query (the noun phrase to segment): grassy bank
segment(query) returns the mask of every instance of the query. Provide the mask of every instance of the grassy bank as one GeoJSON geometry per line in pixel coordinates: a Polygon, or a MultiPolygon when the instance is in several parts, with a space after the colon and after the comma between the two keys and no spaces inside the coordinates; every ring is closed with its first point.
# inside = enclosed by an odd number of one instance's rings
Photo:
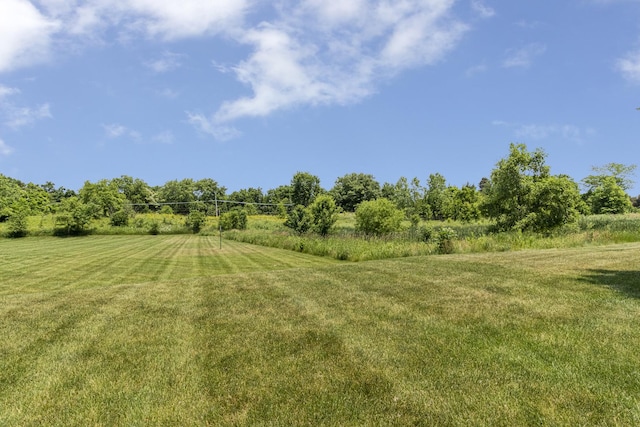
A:
{"type": "Polygon", "coordinates": [[[215,237],[185,236],[94,236],[78,239],[31,238],[0,241],[0,303],[0,425],[506,425],[636,425],[640,420],[640,298],[639,244],[547,250],[420,257],[357,263],[342,263],[303,254],[224,241],[221,250],[215,237]]]}

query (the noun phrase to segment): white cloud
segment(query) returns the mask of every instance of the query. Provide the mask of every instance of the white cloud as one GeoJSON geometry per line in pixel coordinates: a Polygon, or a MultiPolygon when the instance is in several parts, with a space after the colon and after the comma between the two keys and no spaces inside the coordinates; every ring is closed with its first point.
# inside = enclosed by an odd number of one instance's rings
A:
{"type": "Polygon", "coordinates": [[[407,69],[435,63],[454,47],[468,29],[466,25],[454,19],[450,15],[454,2],[450,0],[434,0],[430,1],[408,0],[393,2],[379,0],[346,2],[342,0],[308,0],[300,2],[283,2],[277,19],[247,31],[238,41],[253,46],[254,50],[250,57],[233,67],[237,79],[251,88],[252,95],[223,103],[213,117],[213,121],[218,124],[249,116],[265,116],[275,111],[302,105],[346,104],[356,102],[374,93],[379,82],[407,69]]]}
{"type": "Polygon", "coordinates": [[[519,49],[511,49],[507,51],[507,57],[503,62],[503,67],[508,68],[516,67],[527,68],[531,66],[535,58],[545,53],[546,51],[546,46],[539,43],[532,43],[519,49]]]}
{"type": "Polygon", "coordinates": [[[26,0],[1,0],[0,5],[0,72],[8,71],[22,66],[26,66],[47,60],[53,34],[60,29],[60,22],[43,16],[35,6],[26,0]]]}
{"type": "Polygon", "coordinates": [[[102,126],[106,133],[110,138],[118,138],[123,135],[127,132],[127,128],[125,126],[118,124],[108,124],[106,125],[102,125],[102,126]]]}
{"type": "Polygon", "coordinates": [[[152,138],[153,141],[158,142],[164,144],[172,144],[174,141],[174,136],[172,132],[170,131],[163,131],[152,138]]]}
{"type": "Polygon", "coordinates": [[[41,119],[52,118],[52,115],[50,111],[50,105],[46,103],[33,108],[27,107],[17,107],[13,105],[8,105],[4,107],[4,115],[5,117],[4,124],[9,127],[16,129],[33,123],[41,119]]]}
{"type": "Polygon", "coordinates": [[[478,0],[472,0],[471,5],[473,10],[481,16],[479,17],[485,18],[489,18],[494,16],[495,15],[495,11],[494,9],[490,7],[485,5],[482,1],[478,0]]]}
{"type": "Polygon", "coordinates": [[[13,148],[9,146],[1,139],[0,140],[0,157],[6,157],[10,155],[14,152],[13,148]]]}
{"type": "Polygon", "coordinates": [[[123,125],[116,123],[110,124],[103,124],[102,126],[104,130],[106,135],[110,138],[115,139],[123,137],[127,137],[135,141],[141,141],[142,137],[141,133],[135,130],[129,128],[123,125]]]}
{"type": "Polygon", "coordinates": [[[236,129],[232,127],[216,124],[214,120],[210,120],[200,113],[196,113],[186,112],[187,116],[187,122],[193,126],[199,131],[205,134],[212,136],[216,139],[222,141],[230,140],[239,136],[240,132],[236,129]]]}
{"type": "Polygon", "coordinates": [[[160,57],[154,60],[149,61],[145,62],[145,65],[155,72],[158,73],[163,73],[171,71],[181,67],[181,59],[184,55],[171,52],[165,50],[160,57]]]}
{"type": "Polygon", "coordinates": [[[487,65],[483,63],[484,64],[479,64],[471,67],[466,70],[465,75],[468,77],[472,77],[476,75],[484,73],[488,70],[488,66],[487,65]]]}
{"type": "Polygon", "coordinates": [[[560,139],[569,141],[580,144],[589,138],[595,135],[596,131],[592,128],[588,127],[584,128],[571,124],[528,124],[514,123],[498,120],[494,120],[491,125],[504,127],[512,129],[516,138],[526,140],[532,140],[536,141],[552,139],[560,139]]]}
{"type": "Polygon", "coordinates": [[[0,84],[0,101],[4,98],[14,94],[16,94],[20,93],[20,89],[8,87],[0,84]]]}
{"type": "MultiPolygon", "coordinates": [[[[169,41],[192,37],[220,36],[253,49],[247,57],[223,69],[229,71],[250,90],[246,96],[225,101],[209,118],[190,117],[189,122],[204,132],[225,139],[238,133],[234,128],[225,124],[243,117],[265,116],[277,111],[304,105],[329,105],[355,103],[374,93],[380,83],[408,69],[438,63],[457,45],[470,28],[452,14],[457,0],[280,0],[276,2],[253,0],[191,0],[169,1],[147,0],[11,0],[0,0],[0,14],[7,21],[15,20],[6,16],[20,16],[22,25],[3,27],[0,17],[0,37],[6,34],[0,48],[0,72],[48,55],[52,47],[81,44],[112,36],[129,42],[140,36],[169,41]],[[248,22],[259,9],[262,22],[248,22]],[[38,10],[31,2],[40,5],[38,10]]],[[[165,72],[181,67],[181,56],[166,51],[160,58],[146,63],[154,72],[165,72]]],[[[472,0],[475,12],[487,17],[495,13],[481,0],[472,0]]]]}
{"type": "Polygon", "coordinates": [[[616,69],[627,79],[631,81],[636,83],[640,83],[640,51],[628,53],[624,58],[617,59],[619,60],[616,63],[616,69]]]}

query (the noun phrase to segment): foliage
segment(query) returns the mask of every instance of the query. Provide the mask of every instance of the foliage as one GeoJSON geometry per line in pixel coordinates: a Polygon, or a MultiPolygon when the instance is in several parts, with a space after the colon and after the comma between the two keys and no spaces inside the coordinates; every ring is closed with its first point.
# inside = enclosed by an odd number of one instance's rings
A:
{"type": "Polygon", "coordinates": [[[376,200],[366,201],[360,203],[355,212],[356,220],[356,230],[364,233],[368,235],[382,235],[400,230],[401,223],[404,217],[403,212],[398,209],[392,202],[385,198],[381,198],[376,200]]]}
{"type": "Polygon", "coordinates": [[[104,179],[94,183],[86,181],[83,186],[79,191],[79,198],[82,203],[86,205],[93,205],[97,207],[95,211],[96,218],[100,216],[108,217],[115,212],[121,210],[126,202],[126,197],[119,190],[117,182],[104,179]]]}
{"type": "Polygon", "coordinates": [[[588,190],[584,197],[593,214],[620,214],[629,212],[632,206],[630,199],[617,179],[612,176],[605,176],[600,179],[598,184],[588,190]]]}
{"type": "Polygon", "coordinates": [[[129,222],[130,214],[128,210],[126,209],[122,209],[112,214],[110,218],[110,224],[117,227],[120,226],[127,226],[129,222]]]}
{"type": "Polygon", "coordinates": [[[83,203],[78,197],[74,196],[64,199],[61,203],[56,215],[56,219],[57,233],[67,235],[77,235],[87,233],[91,220],[98,215],[102,208],[94,204],[89,204],[83,203]]]}
{"type": "Polygon", "coordinates": [[[430,174],[427,183],[427,188],[425,192],[424,199],[425,204],[428,206],[428,211],[431,215],[425,219],[442,220],[447,219],[449,210],[450,199],[450,195],[448,191],[445,178],[440,173],[430,174]]]}
{"type": "Polygon", "coordinates": [[[594,174],[588,176],[583,179],[582,182],[587,188],[587,190],[592,190],[603,185],[603,182],[608,178],[612,178],[619,187],[625,192],[629,190],[633,186],[634,182],[632,178],[635,172],[637,165],[626,165],[618,163],[610,163],[600,167],[592,167],[594,174]]]}
{"type": "Polygon", "coordinates": [[[199,233],[205,224],[206,222],[206,214],[202,210],[194,209],[190,211],[185,220],[185,225],[195,234],[199,233]]]}
{"type": "Polygon", "coordinates": [[[323,193],[323,190],[320,185],[320,180],[318,177],[307,172],[297,172],[292,179],[290,187],[291,189],[290,198],[291,196],[291,202],[295,205],[309,206],[317,196],[323,193]]]}
{"type": "Polygon", "coordinates": [[[157,195],[155,192],[145,181],[125,175],[112,180],[118,188],[119,192],[123,194],[134,212],[147,212],[152,209],[155,210],[157,207],[157,195]]]}
{"type": "Polygon", "coordinates": [[[334,199],[329,195],[324,194],[317,197],[309,207],[309,211],[312,222],[312,229],[322,236],[327,236],[337,220],[338,209],[334,199]]]}
{"type": "Polygon", "coordinates": [[[299,234],[303,234],[307,232],[311,229],[313,221],[312,216],[309,210],[305,207],[301,205],[296,205],[288,214],[284,225],[299,234]]]}
{"type": "Polygon", "coordinates": [[[24,206],[20,207],[18,206],[14,206],[13,211],[8,221],[7,228],[7,235],[14,238],[25,237],[28,233],[28,209],[24,206]]]}
{"type": "Polygon", "coordinates": [[[220,220],[220,226],[222,230],[230,230],[234,229],[239,230],[243,230],[247,228],[247,224],[248,220],[247,212],[243,209],[235,208],[221,215],[220,220]]]}
{"type": "Polygon", "coordinates": [[[453,253],[454,249],[454,241],[457,237],[457,233],[452,229],[448,227],[443,227],[438,231],[437,236],[437,242],[438,252],[442,254],[448,254],[453,253]]]}
{"type": "Polygon", "coordinates": [[[490,183],[485,189],[485,195],[483,207],[488,217],[496,220],[496,227],[498,231],[515,230],[545,232],[558,228],[575,221],[579,214],[581,202],[577,185],[567,176],[551,176],[545,162],[546,155],[540,148],[533,152],[527,152],[525,144],[511,144],[509,156],[499,161],[492,172],[490,183]]]}
{"type": "Polygon", "coordinates": [[[164,203],[170,203],[173,211],[177,214],[187,215],[189,213],[190,209],[189,205],[196,200],[195,187],[195,183],[193,179],[185,179],[181,180],[172,180],[165,183],[160,189],[158,194],[161,202],[164,203]]]}
{"type": "Polygon", "coordinates": [[[360,173],[351,173],[337,179],[334,186],[330,191],[330,193],[340,208],[347,212],[354,212],[359,204],[365,201],[374,200],[381,196],[380,184],[375,179],[372,175],[360,173]]]}

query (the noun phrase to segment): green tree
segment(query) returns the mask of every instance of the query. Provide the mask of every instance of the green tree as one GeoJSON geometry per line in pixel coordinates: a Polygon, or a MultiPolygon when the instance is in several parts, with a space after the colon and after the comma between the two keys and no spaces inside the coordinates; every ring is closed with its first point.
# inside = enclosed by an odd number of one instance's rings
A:
{"type": "Polygon", "coordinates": [[[593,189],[602,185],[605,178],[611,177],[615,180],[616,184],[626,192],[633,186],[634,182],[633,178],[637,165],[626,165],[618,163],[610,163],[600,167],[593,166],[592,169],[595,173],[586,177],[582,181],[585,186],[589,189],[593,189]]]}
{"type": "MultiPolygon", "coordinates": [[[[193,183],[193,192],[195,196],[195,200],[202,202],[206,207],[206,211],[211,215],[215,215],[215,201],[226,199],[226,189],[224,186],[220,186],[216,181],[210,178],[204,178],[193,183]]],[[[222,207],[219,203],[218,208],[221,209],[222,207]]]]}
{"type": "Polygon", "coordinates": [[[237,202],[244,205],[244,208],[247,214],[252,215],[260,213],[269,213],[263,211],[262,204],[265,203],[264,196],[261,188],[249,188],[236,191],[230,194],[227,198],[231,201],[237,202]]]}
{"type": "Polygon", "coordinates": [[[629,211],[632,206],[631,199],[626,193],[633,185],[632,177],[637,165],[625,165],[617,163],[610,163],[602,167],[592,167],[594,174],[588,176],[582,180],[582,184],[587,188],[584,199],[593,214],[621,214],[629,211]]]}
{"type": "Polygon", "coordinates": [[[403,212],[396,207],[394,203],[384,198],[380,198],[375,200],[365,201],[359,204],[355,211],[356,223],[356,230],[367,235],[381,235],[397,231],[400,229],[404,216],[403,212]]]}
{"type": "Polygon", "coordinates": [[[316,176],[306,172],[297,172],[292,179],[290,187],[291,187],[291,202],[296,205],[309,206],[317,196],[324,192],[320,185],[320,179],[316,176]]]}
{"type": "Polygon", "coordinates": [[[86,181],[83,186],[79,191],[79,197],[81,202],[87,205],[94,205],[98,207],[97,215],[107,217],[123,208],[126,202],[126,197],[120,191],[116,182],[103,179],[95,183],[86,181]]]}
{"type": "Polygon", "coordinates": [[[9,237],[17,238],[26,236],[28,233],[28,218],[29,208],[23,203],[17,203],[12,206],[12,211],[11,215],[8,220],[7,229],[9,237]]]}
{"type": "Polygon", "coordinates": [[[178,214],[187,215],[190,211],[190,205],[196,201],[196,189],[194,179],[185,179],[181,180],[172,180],[165,183],[158,191],[160,202],[171,206],[174,213],[178,214]]]}
{"type": "Polygon", "coordinates": [[[248,216],[246,210],[243,208],[234,208],[229,211],[221,215],[220,220],[220,225],[223,230],[229,230],[233,229],[242,230],[246,229],[248,220],[248,216]]]}
{"type": "Polygon", "coordinates": [[[185,225],[195,234],[199,233],[203,227],[206,223],[206,214],[202,210],[198,209],[192,209],[187,216],[185,220],[185,225]]]}
{"type": "Polygon", "coordinates": [[[491,174],[490,182],[485,188],[485,197],[483,203],[483,208],[488,217],[495,220],[497,230],[526,230],[540,232],[545,232],[575,221],[579,213],[581,201],[577,184],[566,176],[551,176],[549,167],[545,165],[546,154],[540,149],[528,153],[525,144],[511,144],[509,156],[499,161],[491,174]]]}
{"type": "Polygon", "coordinates": [[[359,204],[365,201],[375,200],[381,196],[381,190],[379,182],[374,179],[373,175],[360,173],[351,173],[337,179],[334,186],[330,192],[338,206],[347,212],[354,212],[359,204]]]}
{"type": "Polygon", "coordinates": [[[313,225],[312,226],[313,230],[322,236],[327,236],[337,220],[338,209],[334,199],[329,195],[324,194],[317,197],[309,207],[309,211],[311,215],[313,225]]]}
{"type": "Polygon", "coordinates": [[[622,214],[630,211],[632,204],[631,199],[620,185],[618,180],[612,176],[606,176],[601,178],[599,184],[595,187],[590,189],[585,195],[586,202],[590,208],[592,214],[622,214]]]}
{"type": "Polygon", "coordinates": [[[309,209],[304,206],[300,205],[296,205],[293,209],[291,209],[287,215],[284,225],[299,234],[303,234],[307,232],[311,229],[312,225],[312,217],[309,209]]]}
{"type": "Polygon", "coordinates": [[[92,219],[98,214],[101,208],[93,204],[85,204],[76,196],[63,199],[56,214],[56,225],[58,228],[57,233],[69,235],[74,235],[85,234],[87,231],[92,219]]]}
{"type": "Polygon", "coordinates": [[[145,181],[125,175],[112,180],[118,188],[119,192],[123,194],[135,213],[147,212],[150,210],[156,210],[158,206],[157,196],[155,192],[145,181]]]}
{"type": "Polygon", "coordinates": [[[479,197],[475,185],[467,184],[459,189],[457,187],[453,186],[448,187],[450,204],[450,217],[455,220],[465,221],[466,222],[478,220],[480,218],[479,197]]]}
{"type": "Polygon", "coordinates": [[[429,219],[439,220],[443,220],[447,218],[450,192],[447,191],[447,186],[445,178],[440,173],[430,174],[430,175],[427,181],[427,188],[424,195],[424,200],[429,209],[431,216],[429,219]]]}

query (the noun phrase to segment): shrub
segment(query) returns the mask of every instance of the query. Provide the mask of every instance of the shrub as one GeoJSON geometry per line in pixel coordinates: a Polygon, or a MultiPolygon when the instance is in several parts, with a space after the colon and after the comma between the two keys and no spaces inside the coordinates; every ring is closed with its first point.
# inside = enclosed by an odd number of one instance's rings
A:
{"type": "Polygon", "coordinates": [[[399,230],[404,216],[403,212],[397,208],[393,202],[385,198],[381,198],[376,200],[362,202],[356,209],[356,230],[364,233],[368,235],[380,235],[394,232],[399,230]]]}
{"type": "Polygon", "coordinates": [[[286,227],[290,228],[299,234],[303,234],[307,232],[311,229],[312,223],[312,218],[311,214],[308,209],[301,205],[296,205],[289,213],[286,220],[284,224],[286,227]]]}
{"type": "Polygon", "coordinates": [[[129,222],[129,218],[130,218],[129,212],[123,209],[120,210],[112,214],[110,218],[110,224],[113,226],[127,226],[129,222]]]}
{"type": "Polygon", "coordinates": [[[312,226],[313,230],[322,236],[326,236],[337,221],[337,213],[338,209],[334,200],[330,195],[319,195],[314,201],[309,208],[313,224],[312,226]]]}
{"type": "Polygon", "coordinates": [[[454,246],[453,245],[453,240],[457,237],[457,233],[452,229],[448,227],[444,227],[438,231],[437,240],[438,252],[442,254],[448,254],[453,253],[454,246]]]}
{"type": "Polygon", "coordinates": [[[234,209],[221,215],[220,220],[220,227],[224,230],[230,230],[234,229],[239,230],[243,230],[247,228],[247,212],[243,209],[234,209]]]}
{"type": "Polygon", "coordinates": [[[193,210],[189,212],[189,213],[185,221],[185,225],[195,234],[199,233],[202,228],[206,222],[206,217],[205,213],[199,210],[193,210]]]}
{"type": "Polygon", "coordinates": [[[11,215],[8,220],[8,236],[14,238],[25,237],[28,233],[28,226],[27,215],[25,210],[16,210],[11,215]]]}

